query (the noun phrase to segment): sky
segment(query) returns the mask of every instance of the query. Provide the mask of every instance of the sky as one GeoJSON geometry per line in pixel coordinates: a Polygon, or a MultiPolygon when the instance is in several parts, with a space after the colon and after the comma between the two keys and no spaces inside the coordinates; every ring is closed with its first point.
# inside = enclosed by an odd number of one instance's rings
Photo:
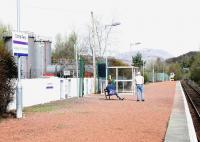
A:
{"type": "MultiPolygon", "coordinates": [[[[73,31],[77,32],[79,35],[83,35],[87,33],[87,27],[91,22],[91,17],[90,12],[93,11],[95,17],[102,20],[100,21],[106,25],[115,22],[120,22],[120,25],[112,28],[111,36],[108,38],[111,38],[110,50],[120,53],[127,52],[136,48],[147,49],[145,48],[161,49],[166,51],[175,56],[181,55],[190,51],[195,51],[200,50],[200,7],[199,9],[200,1],[198,0],[20,0],[20,27],[21,31],[30,31],[40,35],[50,37],[54,41],[56,34],[60,33],[64,35],[71,33],[73,31]],[[142,43],[139,45],[133,45],[138,42],[142,43]]],[[[17,26],[16,0],[0,0],[0,22],[11,25],[15,30],[17,26]]]]}

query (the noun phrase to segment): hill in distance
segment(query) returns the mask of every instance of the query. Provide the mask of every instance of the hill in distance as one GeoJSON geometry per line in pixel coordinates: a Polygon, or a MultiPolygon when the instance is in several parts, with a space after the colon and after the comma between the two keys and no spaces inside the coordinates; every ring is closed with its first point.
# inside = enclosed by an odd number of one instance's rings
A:
{"type": "Polygon", "coordinates": [[[198,53],[199,55],[199,52],[197,51],[193,51],[186,53],[177,57],[169,58],[165,61],[168,63],[180,63],[186,60],[188,60],[195,57],[198,53]]]}
{"type": "Polygon", "coordinates": [[[159,49],[137,49],[139,50],[135,50],[131,52],[127,52],[123,53],[117,55],[116,58],[121,60],[129,64],[131,64],[132,58],[132,56],[136,56],[136,55],[138,52],[142,54],[142,58],[145,60],[156,60],[157,58],[161,58],[161,60],[165,60],[169,58],[171,58],[174,56],[169,53],[163,50],[159,49]]]}

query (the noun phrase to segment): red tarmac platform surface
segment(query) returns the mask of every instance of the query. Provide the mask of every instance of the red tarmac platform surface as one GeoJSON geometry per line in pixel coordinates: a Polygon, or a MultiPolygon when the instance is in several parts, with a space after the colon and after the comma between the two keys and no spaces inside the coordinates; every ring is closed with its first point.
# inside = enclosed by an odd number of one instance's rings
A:
{"type": "Polygon", "coordinates": [[[131,95],[123,95],[126,99],[122,101],[116,99],[114,95],[111,100],[105,100],[103,95],[91,95],[91,96],[78,99],[65,100],[54,103],[54,105],[60,105],[51,111],[45,111],[35,112],[29,111],[25,112],[25,118],[19,119],[8,119],[0,121],[0,142],[162,142],[164,139],[173,104],[173,98],[174,100],[176,82],[165,82],[163,83],[145,84],[145,102],[136,102],[136,96],[131,95]],[[63,107],[59,107],[62,105],[63,103],[63,107]]]}

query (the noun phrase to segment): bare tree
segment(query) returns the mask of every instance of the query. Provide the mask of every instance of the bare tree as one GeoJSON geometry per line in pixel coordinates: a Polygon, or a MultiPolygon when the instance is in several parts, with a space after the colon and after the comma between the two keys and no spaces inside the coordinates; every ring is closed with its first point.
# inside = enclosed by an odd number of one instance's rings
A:
{"type": "Polygon", "coordinates": [[[74,32],[72,32],[68,37],[64,37],[64,39],[59,33],[56,37],[56,40],[55,49],[53,53],[53,57],[52,55],[53,60],[57,60],[57,61],[61,59],[64,60],[71,60],[75,58],[74,53],[74,46],[77,42],[77,34],[74,32]]]}
{"type": "MultiPolygon", "coordinates": [[[[96,50],[96,56],[100,58],[103,58],[105,55],[106,50],[107,46],[107,45],[109,42],[109,35],[111,31],[112,26],[107,25],[107,26],[102,23],[100,19],[94,18],[94,22],[95,30],[94,29],[95,35],[95,40],[96,46],[95,44],[96,50]]],[[[82,47],[80,47],[83,51],[87,52],[87,54],[92,56],[93,51],[92,40],[93,40],[92,35],[92,26],[90,26],[92,25],[88,26],[88,34],[84,37],[84,41],[82,42],[86,42],[80,45],[82,47]]]]}
{"type": "MultiPolygon", "coordinates": [[[[95,40],[96,45],[94,45],[96,50],[95,49],[95,54],[97,58],[97,60],[100,59],[102,59],[105,55],[107,44],[109,44],[109,35],[111,31],[112,26],[107,25],[107,26],[102,23],[101,20],[94,17],[94,26],[95,30],[94,30],[95,40]]],[[[93,42],[94,38],[92,37],[93,33],[92,26],[91,24],[87,26],[87,33],[86,35],[78,36],[78,34],[75,34],[76,40],[74,43],[78,49],[78,54],[81,55],[93,57],[93,42]]],[[[68,48],[69,41],[67,41],[63,40],[61,35],[59,33],[56,37],[56,41],[55,50],[53,54],[53,57],[57,59],[57,58],[62,57],[66,58],[67,57],[72,57],[70,56],[64,56],[68,54],[66,52],[67,51],[71,55],[75,55],[71,52],[75,50],[71,48],[68,48]],[[70,52],[66,49],[71,49],[70,52]]],[[[71,44],[70,47],[72,46],[71,44]]],[[[73,35],[72,33],[71,35],[73,35]]],[[[67,39],[66,37],[65,39],[67,39]]]]}

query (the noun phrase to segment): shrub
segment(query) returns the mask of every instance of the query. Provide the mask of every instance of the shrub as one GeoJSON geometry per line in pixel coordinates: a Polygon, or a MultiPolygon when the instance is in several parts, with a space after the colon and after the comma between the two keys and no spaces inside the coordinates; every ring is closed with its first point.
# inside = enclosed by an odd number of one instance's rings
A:
{"type": "Polygon", "coordinates": [[[12,79],[17,77],[17,67],[13,56],[4,48],[3,44],[0,44],[0,116],[1,116],[8,111],[7,110],[8,104],[12,101],[15,89],[15,81],[12,79]]]}
{"type": "Polygon", "coordinates": [[[147,83],[149,81],[147,73],[144,73],[143,78],[144,76],[144,83],[147,83]]]}
{"type": "Polygon", "coordinates": [[[200,74],[199,76],[200,72],[200,54],[198,54],[195,58],[194,62],[192,63],[191,70],[191,74],[190,75],[191,79],[200,85],[200,74]]]}

